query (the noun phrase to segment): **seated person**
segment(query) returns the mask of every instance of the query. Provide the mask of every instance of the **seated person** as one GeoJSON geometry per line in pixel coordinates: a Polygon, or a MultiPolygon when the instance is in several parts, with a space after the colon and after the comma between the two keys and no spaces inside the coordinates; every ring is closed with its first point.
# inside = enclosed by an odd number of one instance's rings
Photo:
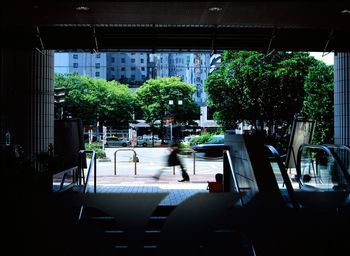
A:
{"type": "Polygon", "coordinates": [[[212,193],[223,192],[223,174],[219,173],[218,172],[215,176],[215,182],[208,182],[207,190],[212,193]]]}

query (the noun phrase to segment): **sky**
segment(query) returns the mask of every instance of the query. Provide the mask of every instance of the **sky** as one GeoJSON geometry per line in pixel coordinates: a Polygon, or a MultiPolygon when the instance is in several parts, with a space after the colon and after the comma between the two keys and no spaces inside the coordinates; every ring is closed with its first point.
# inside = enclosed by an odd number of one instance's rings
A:
{"type": "Polygon", "coordinates": [[[334,54],[335,53],[331,52],[322,57],[323,53],[321,52],[310,52],[310,55],[316,58],[316,59],[324,61],[327,65],[333,65],[334,63],[334,54]]]}

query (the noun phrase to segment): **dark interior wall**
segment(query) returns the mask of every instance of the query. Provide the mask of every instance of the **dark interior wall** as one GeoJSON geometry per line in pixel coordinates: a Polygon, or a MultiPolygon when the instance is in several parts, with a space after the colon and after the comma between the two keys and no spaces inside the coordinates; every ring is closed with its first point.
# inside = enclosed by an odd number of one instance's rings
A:
{"type": "Polygon", "coordinates": [[[32,158],[35,154],[48,150],[48,145],[53,142],[53,51],[47,51],[41,52],[30,49],[22,49],[8,50],[1,50],[1,57],[0,104],[0,144],[3,144],[6,132],[10,132],[12,145],[20,145],[23,149],[26,156],[32,158]]]}

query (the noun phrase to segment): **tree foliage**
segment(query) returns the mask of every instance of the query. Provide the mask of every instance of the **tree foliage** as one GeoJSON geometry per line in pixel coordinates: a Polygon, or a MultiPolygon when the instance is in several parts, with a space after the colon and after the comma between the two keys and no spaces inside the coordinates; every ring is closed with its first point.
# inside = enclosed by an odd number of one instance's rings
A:
{"type": "Polygon", "coordinates": [[[334,114],[334,99],[333,95],[334,90],[333,75],[333,66],[328,66],[321,61],[314,66],[310,68],[310,71],[305,80],[305,93],[306,93],[304,101],[303,112],[307,117],[311,118],[316,121],[316,128],[313,137],[314,143],[333,143],[334,125],[333,126],[334,114]]]}
{"type": "Polygon", "coordinates": [[[181,81],[179,77],[168,77],[166,78],[161,78],[148,80],[140,87],[136,91],[136,95],[137,101],[141,107],[144,117],[146,121],[153,122],[156,120],[161,120],[165,115],[170,114],[174,115],[177,122],[185,124],[198,117],[198,107],[193,100],[192,96],[195,91],[195,86],[181,81]],[[171,99],[174,104],[172,105],[168,104],[171,99]],[[183,104],[177,104],[180,99],[183,104]]]}
{"type": "Polygon", "coordinates": [[[179,77],[168,77],[166,78],[160,78],[148,80],[140,87],[136,91],[136,99],[142,111],[142,116],[144,119],[152,124],[157,120],[161,120],[161,127],[163,124],[162,119],[168,115],[172,115],[178,123],[184,124],[192,122],[194,119],[198,119],[199,115],[199,109],[191,97],[195,91],[195,86],[181,81],[179,77]],[[170,105],[168,100],[172,100],[174,104],[170,105]],[[182,104],[177,104],[180,99],[182,104]]]}
{"type": "Polygon", "coordinates": [[[252,51],[225,51],[222,56],[222,61],[219,68],[209,75],[206,81],[206,89],[208,93],[208,99],[209,105],[215,110],[214,117],[226,129],[231,128],[235,128],[238,123],[243,121],[247,121],[257,129],[266,125],[270,126],[286,122],[290,124],[292,121],[295,113],[300,112],[303,105],[304,89],[304,80],[309,71],[309,68],[315,65],[317,61],[307,53],[299,52],[277,52],[267,56],[264,53],[252,51]]]}
{"type": "Polygon", "coordinates": [[[66,94],[64,106],[64,110],[70,114],[73,117],[81,118],[85,125],[92,125],[99,121],[101,125],[117,127],[127,127],[128,123],[132,120],[132,116],[135,104],[135,98],[133,94],[126,85],[120,84],[114,81],[109,82],[103,79],[93,78],[85,76],[80,76],[76,74],[55,74],[55,87],[66,87],[66,94]]]}

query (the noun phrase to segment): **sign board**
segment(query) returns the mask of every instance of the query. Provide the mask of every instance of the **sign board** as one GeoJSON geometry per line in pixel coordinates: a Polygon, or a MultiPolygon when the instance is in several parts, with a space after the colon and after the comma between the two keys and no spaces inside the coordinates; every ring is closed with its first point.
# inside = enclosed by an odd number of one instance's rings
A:
{"type": "Polygon", "coordinates": [[[131,139],[131,146],[135,147],[137,144],[137,131],[136,130],[132,130],[131,139]]]}
{"type": "Polygon", "coordinates": [[[315,121],[303,118],[296,118],[293,123],[293,125],[289,144],[286,159],[286,167],[289,168],[295,168],[296,166],[298,150],[302,144],[310,144],[311,142],[312,137],[315,125],[315,121]]]}

